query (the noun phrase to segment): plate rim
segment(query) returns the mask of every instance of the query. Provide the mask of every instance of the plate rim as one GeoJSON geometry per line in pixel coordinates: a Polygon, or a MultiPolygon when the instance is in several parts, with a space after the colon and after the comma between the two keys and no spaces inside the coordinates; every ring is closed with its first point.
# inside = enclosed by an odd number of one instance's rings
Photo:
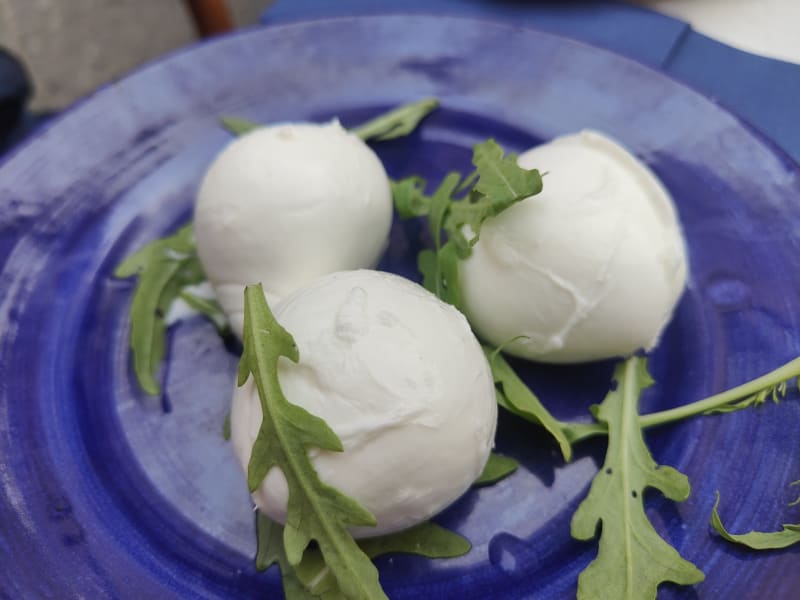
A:
{"type": "Polygon", "coordinates": [[[132,78],[191,53],[230,43],[238,39],[279,31],[305,28],[311,25],[322,25],[365,20],[398,20],[417,18],[479,24],[556,39],[586,51],[597,52],[612,56],[616,59],[627,62],[668,80],[726,113],[739,123],[750,133],[769,148],[771,152],[785,164],[800,175],[800,160],[796,160],[782,147],[758,127],[726,105],[693,85],[640,60],[583,40],[546,31],[538,28],[467,16],[412,11],[408,12],[390,12],[378,14],[324,17],[272,24],[262,24],[234,30],[212,38],[198,41],[176,49],[136,67],[102,85],[71,103],[0,157],[0,177],[9,163],[47,133],[97,97],[110,92],[116,86],[132,78]]]}

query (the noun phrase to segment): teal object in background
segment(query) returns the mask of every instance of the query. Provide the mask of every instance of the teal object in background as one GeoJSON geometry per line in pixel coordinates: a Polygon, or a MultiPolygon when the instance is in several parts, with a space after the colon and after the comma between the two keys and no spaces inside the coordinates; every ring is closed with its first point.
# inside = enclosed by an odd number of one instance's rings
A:
{"type": "Polygon", "coordinates": [[[660,69],[701,91],[760,130],[800,162],[800,65],[762,57],[738,50],[697,33],[685,22],[639,7],[620,2],[606,1],[599,2],[583,1],[540,2],[517,0],[278,0],[263,16],[262,23],[271,24],[328,17],[399,13],[447,14],[495,20],[554,33],[606,48],[660,69]]]}

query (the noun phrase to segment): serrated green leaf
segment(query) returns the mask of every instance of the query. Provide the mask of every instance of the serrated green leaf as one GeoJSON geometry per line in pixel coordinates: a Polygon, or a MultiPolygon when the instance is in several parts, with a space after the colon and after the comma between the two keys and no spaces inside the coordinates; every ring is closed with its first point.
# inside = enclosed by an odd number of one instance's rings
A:
{"type": "Polygon", "coordinates": [[[657,465],[646,446],[638,419],[638,402],[641,391],[652,384],[644,359],[633,356],[616,368],[614,378],[617,388],[609,392],[597,411],[597,418],[608,425],[608,447],[604,464],[592,482],[588,496],[583,500],[573,517],[571,525],[572,536],[579,540],[590,540],[596,536],[598,527],[602,522],[598,555],[580,575],[578,585],[578,598],[582,600],[625,600],[656,599],[658,585],[667,581],[688,586],[703,580],[704,576],[692,563],[682,558],[675,549],[660,537],[647,518],[642,500],[645,488],[655,488],[674,501],[683,501],[688,497],[690,490],[688,479],[674,468],[657,465]]]}
{"type": "Polygon", "coordinates": [[[461,289],[460,280],[459,264],[461,259],[456,246],[453,242],[448,241],[440,250],[437,256],[438,262],[438,272],[441,283],[441,293],[440,297],[446,302],[463,312],[463,294],[461,289]]]}
{"type": "MultiPolygon", "coordinates": [[[[471,549],[471,545],[463,536],[430,522],[425,522],[414,527],[395,533],[377,537],[358,540],[357,543],[364,553],[372,559],[387,554],[411,554],[434,559],[439,558],[449,558],[464,555],[471,549]]],[[[345,600],[336,581],[324,564],[318,551],[308,553],[296,571],[297,578],[314,596],[326,600],[345,600]]]]}
{"type": "Polygon", "coordinates": [[[138,274],[152,263],[162,259],[167,255],[176,260],[187,258],[194,253],[194,234],[192,224],[187,224],[173,234],[149,243],[139,250],[126,258],[117,266],[114,272],[114,278],[126,278],[138,274]]]}
{"type": "Polygon", "coordinates": [[[423,277],[422,284],[424,288],[430,292],[435,294],[437,289],[437,283],[438,263],[437,254],[431,250],[427,249],[421,251],[417,257],[417,268],[423,277]]]}
{"type": "Polygon", "coordinates": [[[504,156],[501,148],[492,140],[474,146],[473,162],[477,170],[463,180],[458,172],[449,172],[434,193],[429,196],[424,193],[425,180],[418,177],[410,177],[393,183],[393,195],[395,206],[401,218],[427,216],[434,247],[430,250],[423,250],[418,257],[418,267],[423,276],[423,285],[444,301],[463,309],[463,299],[459,279],[459,262],[469,257],[473,246],[478,241],[483,223],[489,218],[499,214],[513,204],[538,193],[543,188],[539,171],[523,169],[517,165],[515,155],[504,156]],[[471,187],[464,198],[455,198],[471,187]]]}
{"type": "Polygon", "coordinates": [[[160,384],[157,377],[161,362],[165,354],[166,315],[171,305],[185,287],[202,282],[205,277],[194,250],[192,225],[186,225],[172,235],[152,242],[127,258],[115,270],[114,275],[120,279],[139,274],[130,310],[131,333],[130,344],[134,359],[134,371],[141,387],[148,394],[156,396],[160,394],[160,384]]]}
{"type": "Polygon", "coordinates": [[[514,473],[518,469],[519,464],[515,459],[499,454],[491,453],[487,462],[482,472],[473,484],[473,486],[482,486],[496,483],[514,473]]]}
{"type": "Polygon", "coordinates": [[[491,199],[497,214],[515,202],[540,192],[542,188],[542,180],[538,170],[528,170],[521,167],[517,164],[517,154],[511,153],[504,156],[503,150],[492,138],[474,147],[473,163],[480,175],[475,185],[475,189],[483,195],[491,199]]]}
{"type": "Polygon", "coordinates": [[[283,528],[264,515],[260,511],[256,511],[257,552],[255,562],[257,570],[262,571],[267,569],[271,566],[277,564],[280,570],[285,600],[315,600],[320,598],[306,589],[297,577],[295,570],[289,563],[283,547],[283,528]]]}
{"type": "Polygon", "coordinates": [[[558,444],[565,461],[570,462],[572,454],[571,445],[561,427],[561,423],[547,410],[537,397],[517,375],[511,366],[497,350],[484,345],[482,348],[489,362],[497,389],[498,402],[501,407],[522,418],[542,426],[555,440],[558,444]]]}
{"type": "Polygon", "coordinates": [[[537,169],[524,169],[517,164],[517,155],[512,153],[505,156],[502,149],[494,140],[490,139],[483,143],[476,144],[473,150],[473,163],[477,170],[468,180],[477,175],[477,180],[466,199],[453,202],[444,226],[450,239],[454,240],[461,250],[461,258],[469,257],[469,249],[478,242],[483,224],[489,218],[498,215],[514,204],[537,194],[542,191],[542,177],[537,169]],[[469,228],[469,240],[464,235],[464,226],[469,228]]]}
{"type": "Polygon", "coordinates": [[[393,201],[399,216],[402,219],[424,216],[428,215],[430,211],[430,197],[424,194],[426,182],[423,178],[417,176],[413,176],[400,180],[390,180],[393,201]]]}
{"type": "MultiPolygon", "coordinates": [[[[258,512],[257,522],[258,544],[256,563],[258,569],[263,570],[274,564],[278,564],[281,570],[286,600],[304,600],[308,598],[327,600],[346,599],[318,549],[309,549],[304,555],[300,564],[294,567],[290,565],[283,550],[283,528],[258,512]]],[[[356,541],[360,548],[371,559],[385,554],[404,553],[433,558],[449,558],[466,554],[471,548],[470,543],[460,535],[431,522],[426,522],[401,532],[356,541]]]]}
{"type": "Polygon", "coordinates": [[[752,531],[742,534],[731,534],[724,526],[718,512],[718,508],[720,501],[720,495],[718,491],[713,508],[710,523],[720,536],[730,542],[748,547],[754,550],[772,550],[785,548],[800,542],[800,524],[783,524],[781,531],[767,532],[752,531]]]}
{"type": "Polygon", "coordinates": [[[430,198],[430,210],[428,216],[428,224],[429,230],[434,241],[434,247],[438,250],[442,244],[442,234],[445,218],[452,204],[452,197],[461,180],[460,174],[456,172],[449,172],[442,181],[430,198]]]}
{"type": "Polygon", "coordinates": [[[252,376],[258,391],[262,412],[262,420],[248,467],[248,484],[251,491],[256,490],[271,467],[281,468],[288,486],[287,514],[283,537],[283,543],[288,563],[293,566],[299,565],[310,542],[314,539],[345,598],[369,600],[386,597],[380,586],[376,568],[360,549],[348,531],[348,527],[376,525],[374,516],[354,500],[320,481],[308,455],[308,448],[314,447],[331,451],[341,450],[341,441],[324,421],[299,406],[289,403],[283,394],[277,377],[279,361],[283,356],[297,363],[300,358],[292,336],[276,321],[267,304],[261,284],[245,288],[244,335],[244,351],[240,362],[239,385],[244,384],[248,375],[252,376]]]}
{"type": "MultiPolygon", "coordinates": [[[[423,286],[438,297],[455,305],[460,301],[460,289],[457,283],[458,271],[458,263],[453,246],[449,242],[442,245],[442,234],[444,222],[452,201],[452,195],[458,186],[461,179],[459,174],[451,171],[443,180],[436,190],[430,197],[423,200],[417,199],[415,203],[418,208],[424,204],[428,206],[428,227],[434,243],[433,251],[422,250],[418,256],[418,267],[423,276],[423,286]]],[[[406,210],[405,206],[401,205],[398,210],[406,210]]]]}

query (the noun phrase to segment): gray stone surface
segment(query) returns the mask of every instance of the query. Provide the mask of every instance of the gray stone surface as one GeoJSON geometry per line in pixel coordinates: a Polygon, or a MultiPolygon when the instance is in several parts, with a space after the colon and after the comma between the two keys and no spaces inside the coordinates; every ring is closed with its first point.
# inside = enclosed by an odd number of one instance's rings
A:
{"type": "MultiPolygon", "coordinates": [[[[0,45],[11,50],[23,59],[34,80],[35,90],[32,107],[36,109],[60,109],[105,83],[120,77],[140,65],[196,40],[189,14],[181,0],[0,0],[0,45]]],[[[262,10],[269,4],[269,0],[227,0],[238,26],[256,23],[262,10]]]]}

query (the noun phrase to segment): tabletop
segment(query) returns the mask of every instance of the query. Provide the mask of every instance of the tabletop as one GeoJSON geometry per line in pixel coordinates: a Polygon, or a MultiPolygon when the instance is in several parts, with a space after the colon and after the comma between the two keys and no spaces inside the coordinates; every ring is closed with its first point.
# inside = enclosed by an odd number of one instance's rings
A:
{"type": "Polygon", "coordinates": [[[768,57],[800,64],[800,37],[796,27],[800,20],[800,3],[795,0],[638,0],[640,5],[688,22],[698,32],[739,49],[768,57]]]}

